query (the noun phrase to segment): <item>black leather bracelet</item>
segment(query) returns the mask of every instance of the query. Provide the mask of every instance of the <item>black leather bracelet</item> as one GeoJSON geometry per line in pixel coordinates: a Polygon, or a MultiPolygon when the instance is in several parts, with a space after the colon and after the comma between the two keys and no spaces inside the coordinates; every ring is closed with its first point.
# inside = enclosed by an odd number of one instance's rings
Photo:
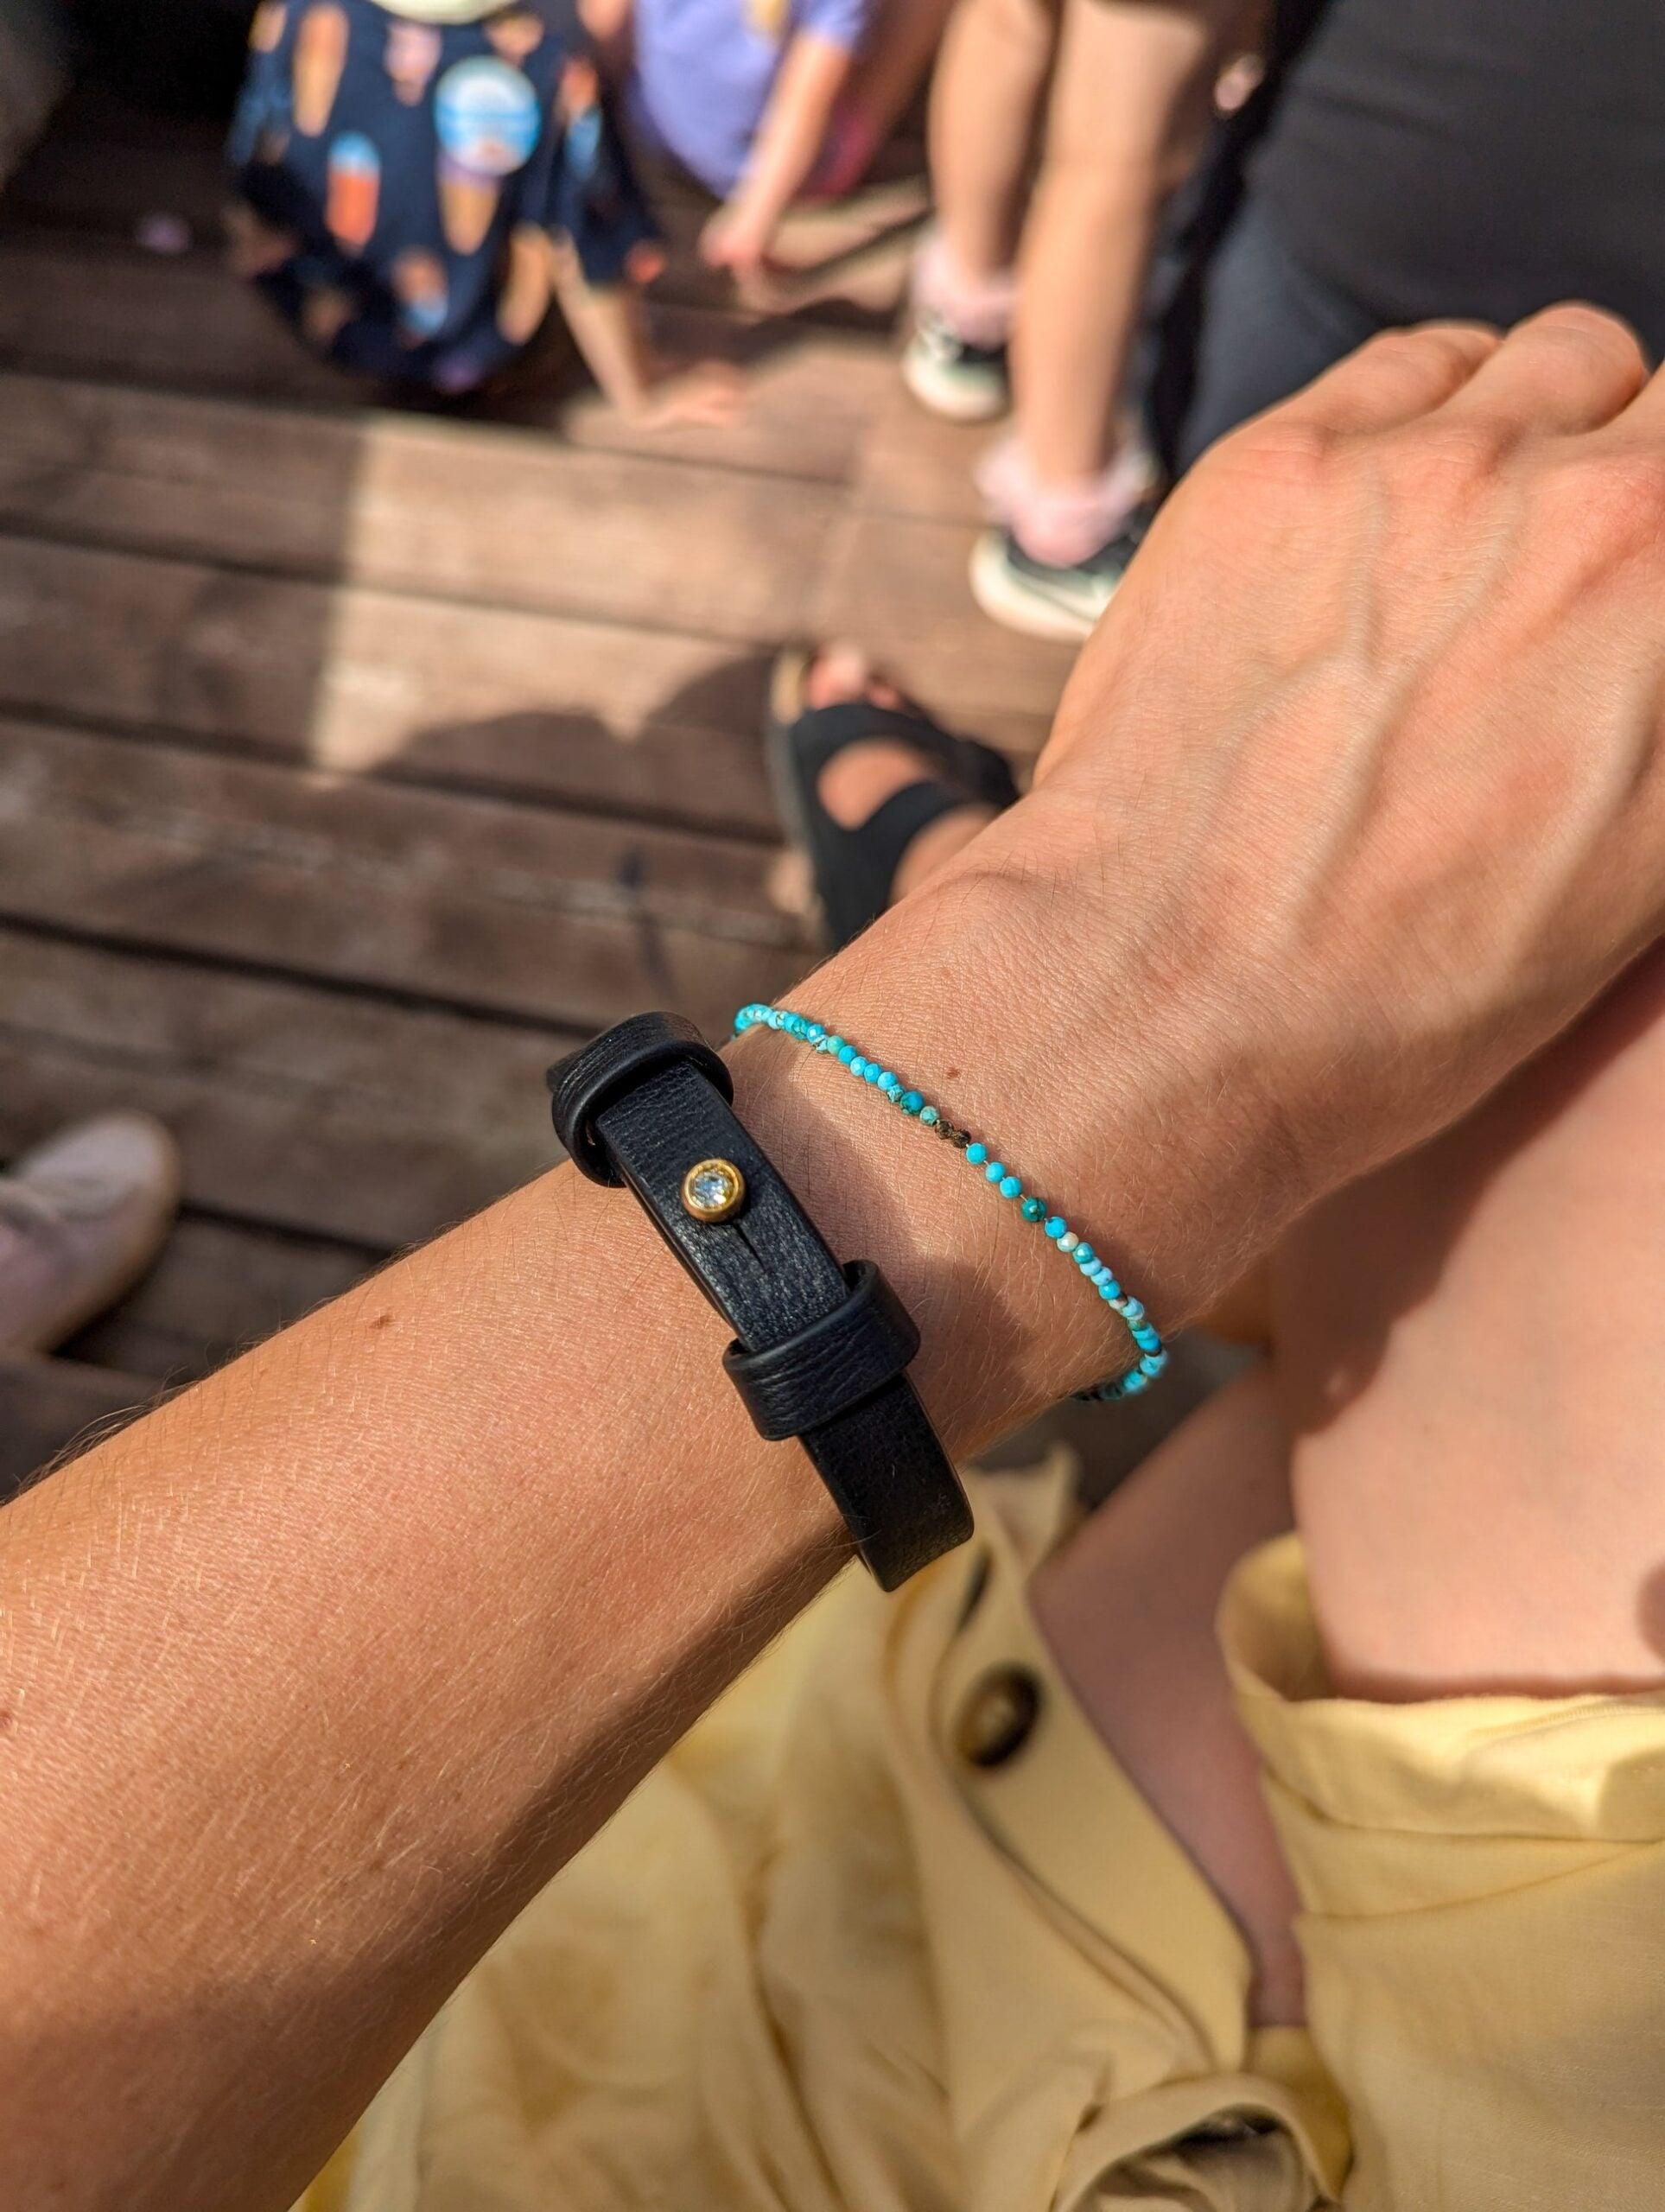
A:
{"type": "Polygon", "coordinates": [[[689,1273],[736,1333],[723,1363],[760,1434],[772,1440],[798,1439],[841,1510],[859,1552],[882,1586],[892,1589],[972,1532],[965,1493],[905,1371],[918,1349],[918,1329],[875,1266],[862,1261],[841,1267],[782,1178],[732,1110],[733,1083],[727,1065],[684,1018],[651,1013],[630,1018],[549,1071],[555,1128],[579,1168],[594,1182],[628,1185],[689,1273]]]}

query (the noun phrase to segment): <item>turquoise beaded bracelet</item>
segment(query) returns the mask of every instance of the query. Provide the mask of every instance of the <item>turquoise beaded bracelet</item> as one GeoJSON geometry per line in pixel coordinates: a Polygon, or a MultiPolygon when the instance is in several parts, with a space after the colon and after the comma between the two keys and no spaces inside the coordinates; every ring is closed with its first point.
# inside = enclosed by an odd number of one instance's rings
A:
{"type": "Polygon", "coordinates": [[[1147,1389],[1167,1364],[1168,1355],[1141,1300],[1123,1290],[1109,1265],[1070,1226],[1064,1217],[1025,1190],[1020,1179],[981,1141],[951,1122],[919,1091],[879,1061],[865,1058],[855,1046],[812,1019],[789,1009],[755,1001],[740,1009],[734,1020],[736,1035],[759,1027],[780,1032],[833,1058],[911,1117],[961,1152],[1001,1198],[1017,1203],[1020,1214],[1073,1262],[1084,1281],[1125,1323],[1139,1357],[1131,1370],[1077,1395],[1084,1398],[1107,1401],[1131,1396],[1147,1389]]]}

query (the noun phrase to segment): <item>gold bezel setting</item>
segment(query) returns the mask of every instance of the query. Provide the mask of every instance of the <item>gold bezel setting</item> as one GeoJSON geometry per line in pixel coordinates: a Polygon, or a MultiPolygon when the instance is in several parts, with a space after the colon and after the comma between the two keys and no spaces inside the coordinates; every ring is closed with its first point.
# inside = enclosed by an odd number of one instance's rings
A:
{"type": "Polygon", "coordinates": [[[735,1163],[721,1158],[711,1158],[697,1162],[687,1171],[681,1184],[681,1200],[684,1209],[692,1217],[706,1224],[730,1220],[745,1204],[747,1186],[744,1176],[735,1163]]]}

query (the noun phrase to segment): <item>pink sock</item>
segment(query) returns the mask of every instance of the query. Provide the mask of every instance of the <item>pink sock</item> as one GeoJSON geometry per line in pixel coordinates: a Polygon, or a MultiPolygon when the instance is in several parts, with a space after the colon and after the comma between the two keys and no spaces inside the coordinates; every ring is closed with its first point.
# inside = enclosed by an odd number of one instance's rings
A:
{"type": "Polygon", "coordinates": [[[1024,551],[1035,560],[1065,567],[1087,559],[1118,531],[1153,486],[1152,456],[1136,437],[1126,438],[1103,474],[1062,482],[1043,482],[1035,476],[1015,435],[1001,440],[985,454],[976,470],[977,486],[995,519],[1010,528],[1024,551]]]}
{"type": "Polygon", "coordinates": [[[930,232],[915,256],[912,274],[912,296],[916,306],[937,316],[969,345],[991,347],[1005,344],[1009,332],[1017,286],[1015,270],[1008,270],[989,277],[969,275],[955,263],[938,232],[930,232]]]}

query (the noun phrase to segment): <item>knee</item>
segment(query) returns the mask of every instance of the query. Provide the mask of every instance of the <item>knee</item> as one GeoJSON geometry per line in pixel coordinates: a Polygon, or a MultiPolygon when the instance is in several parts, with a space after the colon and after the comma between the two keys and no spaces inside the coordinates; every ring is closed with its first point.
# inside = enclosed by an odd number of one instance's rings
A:
{"type": "Polygon", "coordinates": [[[958,0],[959,9],[968,16],[975,16],[977,27],[992,41],[996,41],[1015,59],[1021,58],[1045,62],[1056,42],[1058,26],[1058,10],[1045,0],[958,0]]]}

